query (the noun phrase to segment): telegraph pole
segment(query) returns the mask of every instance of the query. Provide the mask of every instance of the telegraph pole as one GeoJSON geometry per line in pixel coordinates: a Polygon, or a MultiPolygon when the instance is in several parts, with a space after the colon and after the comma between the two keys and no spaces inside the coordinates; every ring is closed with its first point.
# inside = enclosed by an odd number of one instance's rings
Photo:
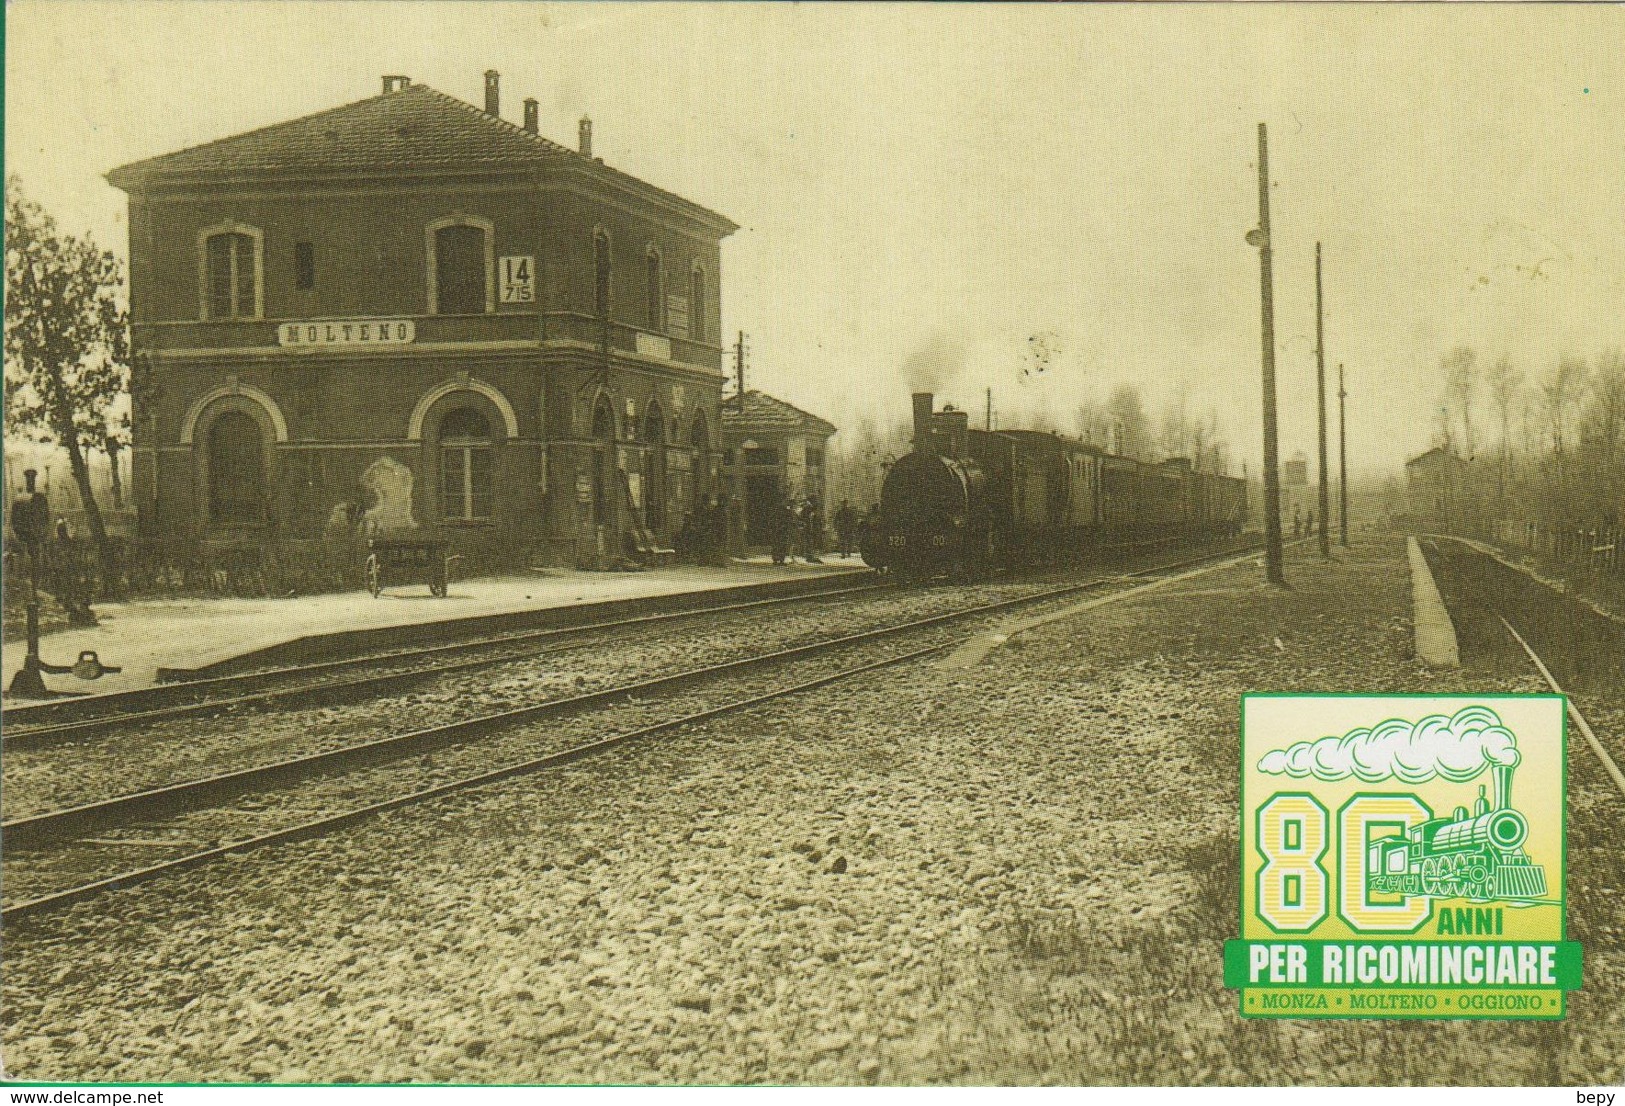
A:
{"type": "Polygon", "coordinates": [[[743,412],[746,374],[746,359],[745,332],[739,330],[735,352],[736,362],[736,375],[737,387],[735,400],[738,411],[743,412]]]}
{"type": "Polygon", "coordinates": [[[992,404],[991,387],[986,388],[985,409],[985,430],[992,431],[992,404]]]}
{"type": "Polygon", "coordinates": [[[1260,250],[1261,294],[1263,426],[1266,554],[1266,575],[1269,583],[1285,585],[1280,513],[1275,372],[1272,257],[1269,217],[1269,184],[1266,124],[1261,122],[1258,127],[1259,226],[1247,235],[1247,241],[1260,250]]]}
{"type": "Polygon", "coordinates": [[[1340,363],[1338,367],[1339,381],[1338,401],[1339,405],[1340,503],[1340,545],[1346,548],[1348,544],[1348,501],[1346,451],[1346,424],[1344,376],[1344,366],[1340,363]]]}
{"type": "Polygon", "coordinates": [[[1315,259],[1316,301],[1317,311],[1316,328],[1317,393],[1318,401],[1319,493],[1319,523],[1318,532],[1320,552],[1323,559],[1329,559],[1329,486],[1327,433],[1321,264],[1321,245],[1317,240],[1315,259]]]}

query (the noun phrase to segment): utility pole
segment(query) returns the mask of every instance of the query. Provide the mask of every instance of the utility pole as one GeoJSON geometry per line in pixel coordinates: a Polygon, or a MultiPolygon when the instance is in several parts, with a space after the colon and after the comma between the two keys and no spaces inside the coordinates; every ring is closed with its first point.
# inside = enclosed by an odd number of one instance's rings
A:
{"type": "Polygon", "coordinates": [[[1259,226],[1247,234],[1247,241],[1260,250],[1261,295],[1263,428],[1266,559],[1266,576],[1269,583],[1285,585],[1280,514],[1280,492],[1278,463],[1273,302],[1272,254],[1269,218],[1269,181],[1266,125],[1261,122],[1258,127],[1259,226]]]}
{"type": "Polygon", "coordinates": [[[1323,559],[1329,559],[1329,484],[1325,382],[1323,314],[1321,266],[1321,245],[1317,240],[1315,257],[1316,303],[1317,309],[1316,338],[1319,469],[1319,523],[1318,532],[1320,552],[1323,559]]]}
{"type": "Polygon", "coordinates": [[[744,409],[744,401],[746,374],[746,357],[745,332],[739,330],[735,352],[736,366],[736,382],[737,386],[735,400],[737,409],[742,413],[744,409]]]}
{"type": "Polygon", "coordinates": [[[986,388],[985,409],[985,430],[991,432],[992,428],[992,404],[991,387],[986,388]]]}
{"type": "Polygon", "coordinates": [[[1339,379],[1339,410],[1340,496],[1340,545],[1346,548],[1348,544],[1348,501],[1346,451],[1346,422],[1344,376],[1344,366],[1340,363],[1338,367],[1339,379]]]}

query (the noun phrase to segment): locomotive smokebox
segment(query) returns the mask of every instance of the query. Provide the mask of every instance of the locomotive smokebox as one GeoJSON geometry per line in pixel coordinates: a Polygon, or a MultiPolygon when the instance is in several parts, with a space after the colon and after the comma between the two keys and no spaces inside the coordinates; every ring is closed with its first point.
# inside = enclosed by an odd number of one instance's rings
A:
{"type": "Polygon", "coordinates": [[[914,443],[915,450],[922,453],[933,454],[937,452],[933,431],[932,418],[934,399],[933,392],[914,392],[912,396],[914,443]]]}

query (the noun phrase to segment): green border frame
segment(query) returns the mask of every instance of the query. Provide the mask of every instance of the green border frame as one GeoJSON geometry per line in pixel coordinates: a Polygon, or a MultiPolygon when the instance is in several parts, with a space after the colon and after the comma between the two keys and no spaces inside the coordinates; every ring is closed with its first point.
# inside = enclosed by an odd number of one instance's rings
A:
{"type": "MultiPolygon", "coordinates": [[[[1247,822],[1246,780],[1246,708],[1249,699],[1274,699],[1489,700],[1552,700],[1559,704],[1559,748],[1560,772],[1559,833],[1562,870],[1558,941],[1567,941],[1567,882],[1569,873],[1567,827],[1569,721],[1567,695],[1550,692],[1517,693],[1513,692],[1308,692],[1272,691],[1268,692],[1245,692],[1238,698],[1238,867],[1237,937],[1245,933],[1246,912],[1245,845],[1247,822]]],[[[1538,1017],[1449,1015],[1434,1017],[1410,1017],[1380,1014],[1294,1012],[1290,1014],[1250,1012],[1246,1009],[1246,989],[1237,990],[1238,1013],[1244,1018],[1270,1019],[1295,1018],[1322,1020],[1443,1021],[1559,1021],[1567,1018],[1567,991],[1560,991],[1557,1014],[1538,1017]]]]}

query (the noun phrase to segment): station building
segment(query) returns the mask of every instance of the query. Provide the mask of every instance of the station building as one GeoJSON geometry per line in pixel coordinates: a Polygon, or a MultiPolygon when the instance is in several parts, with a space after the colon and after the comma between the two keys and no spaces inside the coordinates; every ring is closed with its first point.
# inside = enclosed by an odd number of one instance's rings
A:
{"type": "Polygon", "coordinates": [[[742,519],[744,545],[753,548],[771,545],[775,513],[789,496],[799,501],[809,496],[815,497],[827,521],[830,517],[826,493],[826,458],[829,439],[837,429],[827,421],[758,390],[748,390],[727,400],[721,415],[726,485],[742,519]]]}
{"type": "Polygon", "coordinates": [[[720,490],[720,244],[737,226],[713,211],[607,166],[591,152],[591,123],[583,118],[575,150],[539,135],[537,101],[526,100],[520,125],[501,118],[499,75],[487,72],[483,108],[401,77],[385,77],[380,96],[115,169],[107,179],[129,195],[134,500],[146,536],[257,547],[392,530],[426,531],[509,560],[602,567],[633,544],[667,544],[685,512],[720,490]]]}

